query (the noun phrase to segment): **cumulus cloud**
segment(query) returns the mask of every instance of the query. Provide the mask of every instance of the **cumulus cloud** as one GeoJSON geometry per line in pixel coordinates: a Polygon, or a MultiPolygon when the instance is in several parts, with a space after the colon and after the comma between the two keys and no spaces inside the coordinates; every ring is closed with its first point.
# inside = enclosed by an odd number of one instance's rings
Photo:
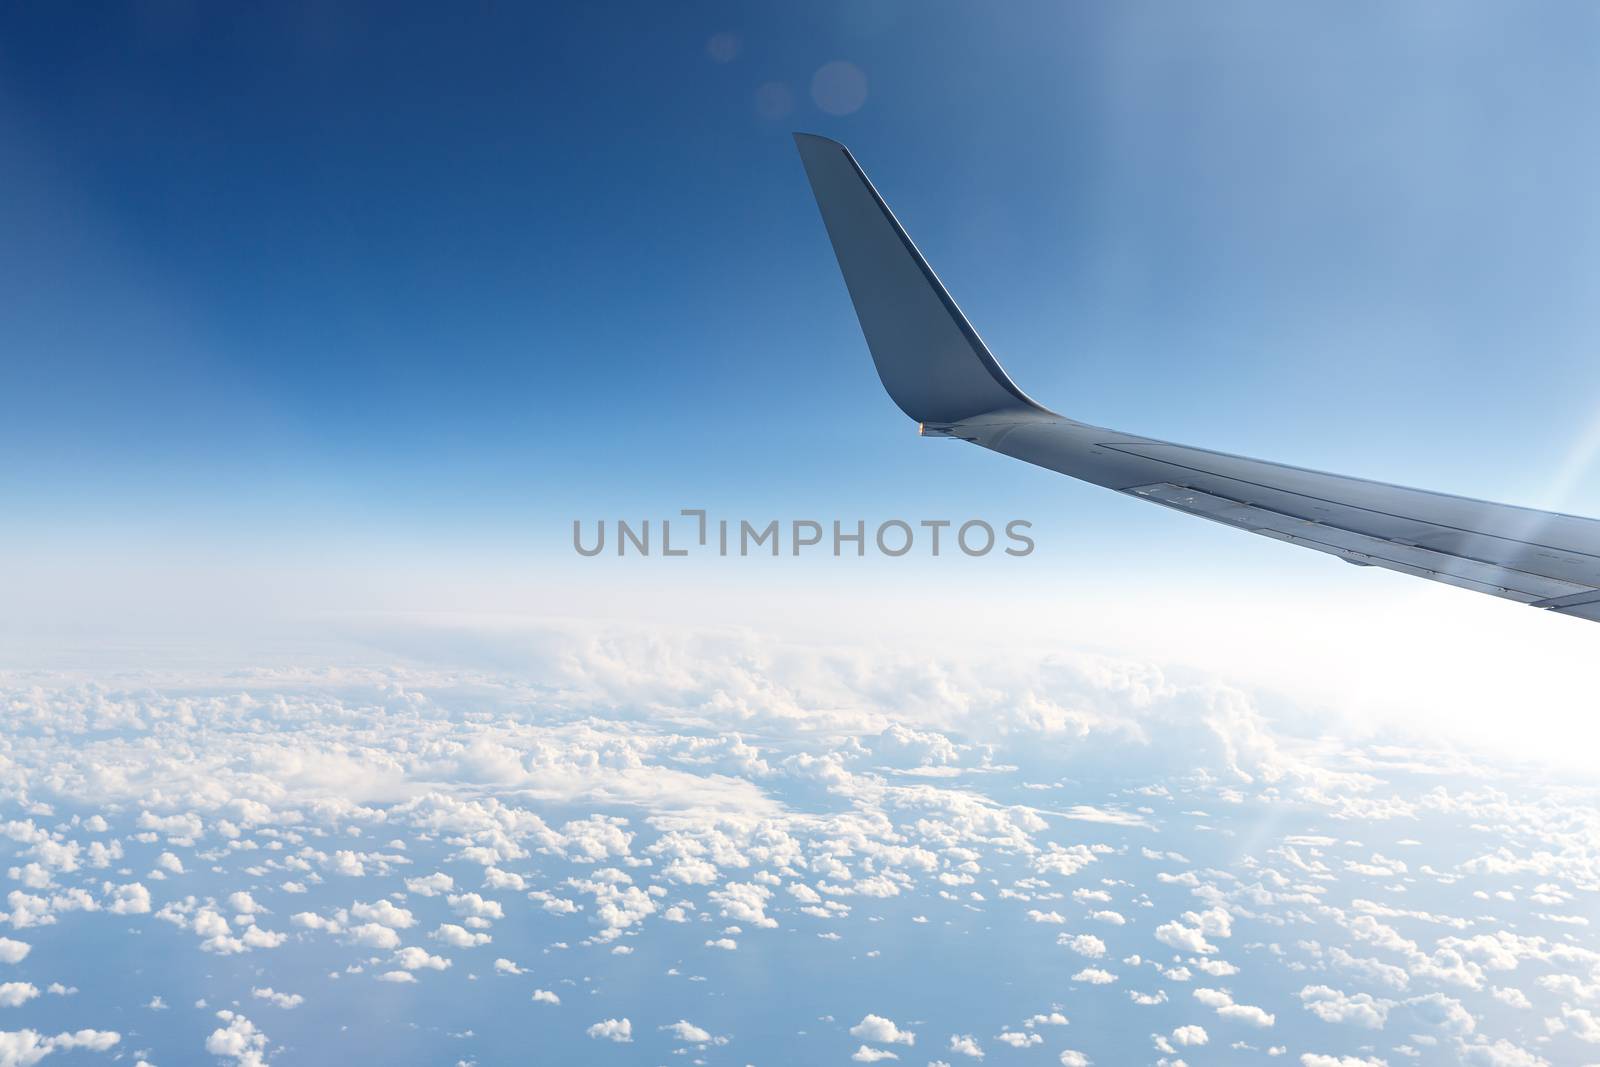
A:
{"type": "Polygon", "coordinates": [[[440,872],[436,872],[427,876],[409,878],[405,880],[406,891],[425,897],[430,897],[447,893],[454,888],[454,881],[450,875],[440,872]]]}
{"type": "Polygon", "coordinates": [[[394,949],[400,945],[400,936],[392,927],[376,922],[367,922],[348,928],[344,934],[352,943],[376,949],[394,949]]]}
{"type": "Polygon", "coordinates": [[[591,1039],[601,1039],[621,1043],[627,1043],[632,1041],[632,1029],[630,1020],[626,1018],[620,1019],[607,1018],[588,1027],[586,1033],[591,1039]]]}
{"type": "Polygon", "coordinates": [[[216,1016],[224,1025],[214,1030],[206,1039],[205,1050],[213,1056],[232,1060],[240,1067],[265,1067],[268,1043],[266,1036],[245,1016],[228,1010],[216,1011],[216,1016]]]}
{"type": "Polygon", "coordinates": [[[658,1028],[669,1033],[680,1042],[692,1044],[702,1044],[712,1042],[712,1036],[710,1032],[687,1021],[681,1019],[677,1022],[658,1028]]]}
{"type": "MultiPolygon", "coordinates": [[[[447,945],[458,948],[470,948],[489,943],[492,939],[491,935],[481,932],[470,931],[457,924],[443,923],[438,926],[429,936],[447,945]]],[[[398,944],[398,937],[394,942],[398,944]]]]}
{"type": "Polygon", "coordinates": [[[1236,1020],[1260,1028],[1268,1028],[1275,1024],[1275,1015],[1255,1006],[1236,1003],[1228,991],[1210,988],[1198,988],[1193,991],[1194,998],[1201,1003],[1214,1009],[1221,1018],[1236,1020]]]}
{"type": "Polygon", "coordinates": [[[121,1037],[118,1032],[87,1029],[47,1036],[31,1029],[16,1031],[0,1031],[0,1067],[30,1067],[54,1052],[78,1049],[87,1051],[104,1052],[119,1044],[121,1037]]]}
{"type": "Polygon", "coordinates": [[[1118,980],[1116,975],[1103,969],[1090,967],[1083,969],[1072,975],[1072,980],[1097,985],[1109,984],[1118,980]]]}
{"type": "Polygon", "coordinates": [[[13,982],[0,983],[0,1007],[16,1007],[40,995],[39,989],[30,982],[13,982]]]}
{"type": "Polygon", "coordinates": [[[713,890],[707,894],[708,898],[720,906],[720,912],[723,916],[760,927],[776,927],[778,922],[765,914],[765,908],[772,895],[771,890],[764,886],[754,883],[728,882],[718,889],[713,890]]]}
{"type": "Polygon", "coordinates": [[[981,1060],[985,1055],[984,1051],[972,1035],[968,1034],[951,1035],[949,1046],[949,1051],[981,1060]]]}
{"type": "Polygon", "coordinates": [[[127,915],[136,914],[145,914],[151,912],[151,896],[147,888],[141,883],[135,882],[122,885],[105,884],[102,889],[110,898],[106,906],[111,913],[127,915]]]}
{"type": "Polygon", "coordinates": [[[1321,985],[1305,986],[1298,994],[1306,1009],[1325,1022],[1347,1024],[1372,1029],[1382,1029],[1387,1019],[1392,1002],[1374,999],[1370,994],[1362,993],[1352,995],[1321,985]]]}
{"type": "Polygon", "coordinates": [[[452,911],[458,916],[488,919],[499,919],[504,917],[503,907],[499,902],[484,898],[476,892],[449,895],[447,899],[452,911]]]}
{"type": "Polygon", "coordinates": [[[252,987],[251,992],[253,997],[264,1000],[286,1010],[295,1008],[303,1004],[305,999],[302,995],[279,992],[274,990],[270,987],[252,987]]]}
{"type": "Polygon", "coordinates": [[[374,903],[355,902],[349,909],[350,917],[357,923],[373,923],[396,930],[407,929],[416,924],[416,919],[410,910],[394,905],[390,900],[380,900],[374,903]]]}
{"type": "Polygon", "coordinates": [[[409,971],[428,969],[441,971],[451,967],[451,961],[442,957],[431,954],[419,947],[409,946],[396,951],[394,961],[401,969],[409,971]]]}
{"type": "MultiPolygon", "coordinates": [[[[263,1011],[297,995],[274,993],[311,958],[331,974],[324,998],[382,995],[365,979],[461,990],[482,975],[542,982],[529,1001],[548,1006],[601,987],[617,998],[674,943],[672,982],[724,983],[740,944],[763,966],[782,967],[799,951],[830,953],[887,985],[913,979],[905,938],[967,939],[978,952],[1044,933],[1091,965],[1072,975],[1077,984],[1126,981],[1140,1030],[1184,1050],[1205,1033],[1171,983],[1207,983],[1191,995],[1227,1023],[1270,1028],[1280,1020],[1221,988],[1246,965],[1252,987],[1301,992],[1287,1027],[1387,1028],[1453,1062],[1519,1064],[1527,1050],[1479,1035],[1476,1021],[1521,1011],[1553,1060],[1600,1033],[1596,935],[1572,922],[1600,864],[1572,803],[1534,782],[1398,745],[1351,747],[1333,760],[1278,745],[1246,695],[1173,679],[1154,667],[1067,655],[1045,671],[974,672],[967,666],[857,660],[796,682],[785,655],[755,654],[737,638],[698,659],[676,641],[645,648],[607,638],[562,647],[559,686],[415,668],[330,673],[263,671],[163,685],[143,674],[129,692],[14,685],[0,693],[28,743],[4,749],[9,809],[0,815],[16,864],[0,923],[73,937],[97,910],[96,928],[193,933],[172,948],[171,967],[216,967],[214,956],[278,949],[249,959],[263,1011]],[[1111,751],[1164,758],[1123,763],[1151,780],[1096,796],[1070,763],[1094,767],[1111,751]],[[288,893],[309,907],[269,930],[288,893]],[[113,704],[123,733],[91,726],[113,704]],[[475,964],[469,950],[493,942],[500,959],[475,964]],[[101,811],[92,842],[79,810],[101,811]],[[1428,824],[1428,847],[1406,838],[1428,824]]],[[[1052,1007],[1019,1003],[1020,1024],[951,1017],[944,1024],[1074,1066],[1085,1058],[1049,1042],[1052,1007]]],[[[857,1002],[836,1009],[869,1056],[904,1053],[912,1035],[857,1002]]],[[[40,963],[25,941],[0,938],[0,963],[40,963]]],[[[958,1033],[945,1059],[983,1053],[974,1035],[958,1033]]],[[[607,999],[607,1012],[640,1014],[631,999],[607,999]]]]}
{"type": "Polygon", "coordinates": [[[227,897],[227,905],[230,911],[243,915],[252,915],[262,910],[249,892],[245,891],[236,891],[227,897]]]}
{"type": "Polygon", "coordinates": [[[885,1017],[869,1013],[848,1030],[851,1035],[876,1044],[902,1044],[910,1046],[915,1044],[915,1033],[901,1029],[895,1022],[885,1017]]]}
{"type": "Polygon", "coordinates": [[[1077,935],[1063,935],[1058,939],[1058,943],[1078,954],[1090,958],[1102,958],[1106,955],[1107,949],[1104,941],[1093,935],[1079,934],[1077,935]]]}
{"type": "Polygon", "coordinates": [[[1224,937],[1231,936],[1231,916],[1222,908],[1212,908],[1202,913],[1186,912],[1181,919],[1157,926],[1154,937],[1159,941],[1181,951],[1197,954],[1209,954],[1217,951],[1216,946],[1207,940],[1207,936],[1224,937]]]}

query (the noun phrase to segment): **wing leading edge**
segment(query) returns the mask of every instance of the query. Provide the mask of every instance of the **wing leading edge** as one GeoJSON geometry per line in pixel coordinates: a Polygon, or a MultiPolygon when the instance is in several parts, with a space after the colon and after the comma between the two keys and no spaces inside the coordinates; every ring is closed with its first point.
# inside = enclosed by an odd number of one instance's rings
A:
{"type": "Polygon", "coordinates": [[[955,437],[1033,464],[1197,516],[1338,557],[1353,564],[1386,568],[1592,621],[1600,621],[1600,521],[1336,475],[1139,437],[1078,422],[1045,409],[1017,388],[973,329],[848,150],[826,137],[794,135],[879,377],[893,401],[929,435],[955,437]]]}

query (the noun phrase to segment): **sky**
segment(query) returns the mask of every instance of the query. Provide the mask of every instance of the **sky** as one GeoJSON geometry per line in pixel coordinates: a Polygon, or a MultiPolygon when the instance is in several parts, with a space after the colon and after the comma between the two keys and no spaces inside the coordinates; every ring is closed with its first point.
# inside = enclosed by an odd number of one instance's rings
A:
{"type": "Polygon", "coordinates": [[[235,10],[170,0],[97,9],[12,4],[0,14],[0,1066],[430,1062],[1062,1064],[1545,1067],[1594,1059],[1600,1036],[1593,625],[1248,537],[950,441],[923,439],[880,389],[790,135],[807,130],[847,143],[1012,378],[1066,416],[1161,439],[1487,499],[1600,516],[1600,230],[1596,8],[1579,4],[816,3],[434,7],[290,2],[235,10]],[[686,507],[734,522],[1028,521],[1029,556],[583,557],[573,550],[573,524],[687,522],[686,507]]]}
{"type": "Polygon", "coordinates": [[[281,5],[244,15],[155,3],[124,7],[89,25],[48,6],[7,13],[0,79],[7,170],[5,343],[7,492],[29,531],[78,532],[88,518],[197,541],[316,540],[490,528],[543,552],[562,548],[540,519],[703,498],[724,505],[912,506],[979,469],[1007,503],[1069,497],[1069,489],[973,455],[933,464],[879,393],[793,149],[791,130],[817,130],[850,144],[1013,376],[1061,411],[1120,428],[1497,498],[1582,505],[1595,488],[1587,467],[1561,477],[1600,406],[1592,320],[1599,156],[1577,131],[1594,104],[1591,10],[1554,4],[1531,20],[1492,5],[1215,6],[1183,13],[1145,5],[810,5],[766,11],[729,8],[497,13],[493,18],[372,6],[281,5]],[[828,63],[850,63],[862,81],[861,96],[819,107],[812,83],[828,63]]]}
{"type": "Polygon", "coordinates": [[[296,4],[234,14],[181,5],[128,5],[88,24],[50,5],[6,12],[0,37],[1,224],[0,395],[4,633],[13,664],[97,665],[157,640],[168,655],[217,644],[244,658],[381,644],[402,618],[433,634],[473,619],[552,617],[722,625],[897,648],[1082,645],[1222,673],[1332,717],[1399,718],[1569,754],[1587,727],[1589,627],[1246,538],[948,442],[921,441],[879,388],[788,134],[816,130],[849,144],[1013,378],[1055,411],[1145,435],[1500,501],[1600,513],[1600,362],[1594,359],[1600,153],[1579,132],[1595,106],[1593,10],[1550,4],[1533,20],[1492,5],[1214,5],[1180,12],[1152,5],[846,5],[470,13],[296,4]],[[673,516],[685,506],[732,518],[1027,518],[1039,547],[1027,560],[584,560],[571,550],[571,523],[673,516]],[[1542,725],[1506,729],[1509,703],[1542,725]]]}
{"type": "Polygon", "coordinates": [[[1570,752],[1588,627],[1264,544],[948,442],[919,440],[878,386],[789,136],[800,129],[849,143],[998,357],[1025,390],[1068,416],[1152,436],[1431,489],[1585,513],[1600,511],[1600,361],[1594,360],[1600,153],[1579,132],[1596,106],[1592,9],[1552,3],[1534,20],[1495,5],[1006,5],[849,4],[470,13],[355,5],[283,5],[239,14],[177,4],[124,5],[89,23],[50,5],[7,11],[0,36],[1,245],[0,436],[5,634],[19,652],[91,665],[127,641],[236,638],[241,652],[347,617],[519,615],[681,620],[883,638],[1071,642],[1225,671],[1342,715],[1380,691],[1376,716],[1493,723],[1530,686],[1556,753],[1570,752]],[[1040,547],[1030,559],[735,562],[582,560],[571,551],[571,522],[668,517],[689,506],[738,519],[1026,518],[1040,547]],[[954,600],[982,633],[943,623],[954,600]]]}

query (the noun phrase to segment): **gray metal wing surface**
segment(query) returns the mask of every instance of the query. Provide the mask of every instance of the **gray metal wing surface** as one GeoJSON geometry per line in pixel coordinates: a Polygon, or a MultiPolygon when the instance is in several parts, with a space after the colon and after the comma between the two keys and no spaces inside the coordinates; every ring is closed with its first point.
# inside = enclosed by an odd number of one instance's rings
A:
{"type": "Polygon", "coordinates": [[[891,399],[929,435],[952,437],[1144,500],[1366,566],[1378,566],[1576,617],[1600,622],[1600,521],[1315,471],[1126,434],[1066,418],[1039,405],[1016,386],[981,340],[846,147],[824,137],[795,134],[801,156],[878,374],[891,399]]]}

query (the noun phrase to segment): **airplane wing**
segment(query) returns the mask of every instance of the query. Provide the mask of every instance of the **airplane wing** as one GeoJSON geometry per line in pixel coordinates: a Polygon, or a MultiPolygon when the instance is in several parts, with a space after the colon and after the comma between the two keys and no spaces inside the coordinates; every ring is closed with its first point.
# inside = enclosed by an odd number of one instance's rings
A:
{"type": "Polygon", "coordinates": [[[800,154],[880,378],[891,399],[929,435],[958,438],[1060,473],[1257,534],[1323,552],[1360,566],[1378,566],[1576,617],[1600,622],[1600,520],[1489,502],[1315,471],[1141,437],[1078,422],[1040,406],[1015,385],[981,340],[849,151],[834,140],[796,133],[800,154]]]}

